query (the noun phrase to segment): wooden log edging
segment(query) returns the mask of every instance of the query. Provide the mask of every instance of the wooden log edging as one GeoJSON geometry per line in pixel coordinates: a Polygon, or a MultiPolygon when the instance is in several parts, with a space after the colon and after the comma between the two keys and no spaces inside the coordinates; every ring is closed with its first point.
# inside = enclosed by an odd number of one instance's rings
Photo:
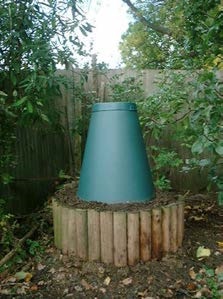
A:
{"type": "Polygon", "coordinates": [[[99,211],[92,209],[85,209],[66,207],[61,204],[53,198],[52,201],[55,246],[63,252],[63,254],[73,255],[84,260],[99,261],[109,264],[114,264],[119,267],[129,265],[131,266],[140,261],[146,262],[155,259],[159,260],[167,254],[176,252],[178,248],[182,246],[184,231],[184,202],[179,202],[160,207],[155,207],[150,210],[128,211],[99,211]]]}

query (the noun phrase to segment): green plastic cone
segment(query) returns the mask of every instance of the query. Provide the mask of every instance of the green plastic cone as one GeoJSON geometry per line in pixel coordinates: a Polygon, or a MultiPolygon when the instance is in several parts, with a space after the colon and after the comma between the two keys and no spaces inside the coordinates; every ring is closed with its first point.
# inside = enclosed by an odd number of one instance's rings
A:
{"type": "Polygon", "coordinates": [[[145,202],[151,200],[154,196],[154,189],[145,147],[138,119],[136,107],[135,103],[115,102],[113,103],[100,103],[94,104],[91,118],[82,166],[78,191],[78,197],[83,200],[88,201],[96,201],[110,204],[117,203],[124,203],[145,202]]]}

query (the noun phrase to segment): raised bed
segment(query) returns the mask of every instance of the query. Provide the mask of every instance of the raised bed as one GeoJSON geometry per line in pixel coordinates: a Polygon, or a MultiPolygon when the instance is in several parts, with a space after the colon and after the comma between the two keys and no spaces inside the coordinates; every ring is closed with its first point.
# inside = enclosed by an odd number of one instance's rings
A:
{"type": "Polygon", "coordinates": [[[175,252],[182,244],[184,232],[184,203],[180,201],[158,207],[156,206],[149,209],[145,206],[129,210],[102,209],[92,208],[81,208],[78,206],[68,206],[54,198],[52,198],[55,245],[58,249],[61,249],[64,254],[73,255],[84,260],[99,261],[106,263],[112,263],[117,266],[133,265],[140,261],[146,262],[152,259],[160,259],[168,253],[175,252]]]}

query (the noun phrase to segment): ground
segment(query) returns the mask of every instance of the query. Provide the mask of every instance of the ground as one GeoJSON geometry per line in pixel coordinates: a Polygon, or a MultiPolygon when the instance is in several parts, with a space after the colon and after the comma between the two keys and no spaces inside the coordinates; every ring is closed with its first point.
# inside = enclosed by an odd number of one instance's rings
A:
{"type": "MultiPolygon", "coordinates": [[[[46,245],[44,251],[18,267],[14,267],[0,274],[0,298],[55,298],[93,298],[103,299],[112,298],[116,299],[127,298],[157,299],[166,298],[176,298],[180,299],[195,298],[208,298],[217,299],[223,298],[223,209],[217,205],[215,194],[188,194],[184,196],[185,204],[185,234],[182,248],[176,253],[165,257],[160,261],[152,261],[145,263],[140,263],[132,267],[117,268],[113,266],[95,262],[84,262],[73,257],[67,257],[54,247],[52,229],[48,228],[47,233],[42,234],[39,241],[46,245]],[[197,257],[198,247],[201,252],[201,258],[197,257]]],[[[49,226],[52,225],[52,218],[49,212],[49,226]]]]}

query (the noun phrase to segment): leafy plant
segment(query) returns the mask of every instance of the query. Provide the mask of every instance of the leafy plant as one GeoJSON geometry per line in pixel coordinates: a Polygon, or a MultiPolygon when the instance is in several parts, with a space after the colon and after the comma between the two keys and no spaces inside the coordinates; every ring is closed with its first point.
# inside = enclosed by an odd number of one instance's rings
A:
{"type": "MultiPolygon", "coordinates": [[[[197,274],[196,279],[198,282],[201,281],[206,282],[206,284],[210,293],[209,296],[214,299],[221,299],[221,295],[219,291],[219,286],[220,282],[217,275],[215,275],[215,270],[213,269],[208,267],[204,267],[204,269],[202,269],[201,273],[197,274]]],[[[201,296],[202,299],[204,299],[207,297],[201,296]]],[[[202,288],[201,289],[202,291],[202,288]]]]}
{"type": "Polygon", "coordinates": [[[155,186],[159,189],[164,191],[165,190],[170,190],[171,188],[171,182],[169,178],[170,173],[172,169],[179,169],[183,162],[179,157],[177,153],[172,150],[165,148],[164,148],[157,146],[151,146],[150,156],[152,160],[153,168],[152,167],[153,173],[155,186]]]}
{"type": "MultiPolygon", "coordinates": [[[[112,78],[110,84],[111,92],[109,96],[109,101],[119,101],[136,102],[139,109],[139,118],[144,130],[145,135],[147,135],[147,125],[145,117],[145,113],[147,115],[145,108],[144,108],[147,102],[145,99],[141,78],[129,77],[123,79],[122,75],[117,75],[112,78]]],[[[165,148],[158,144],[152,145],[155,143],[149,142],[149,146],[148,150],[152,165],[152,170],[153,174],[154,182],[157,188],[161,190],[171,190],[171,183],[169,178],[170,170],[174,168],[179,168],[183,162],[179,157],[177,153],[170,149],[165,148]]],[[[153,126],[151,129],[155,132],[158,126],[153,126]]],[[[159,127],[159,133],[161,133],[164,126],[159,127]]]]}
{"type": "Polygon", "coordinates": [[[29,239],[27,239],[26,243],[28,247],[28,253],[33,256],[38,260],[40,259],[40,254],[43,253],[43,248],[41,244],[37,241],[29,239]]]}
{"type": "Polygon", "coordinates": [[[83,1],[59,1],[55,0],[51,1],[42,1],[36,0],[32,1],[20,0],[22,1],[0,0],[0,23],[1,27],[0,38],[0,127],[0,184],[9,184],[13,179],[12,170],[18,162],[14,151],[15,133],[18,126],[27,126],[33,125],[45,130],[60,130],[64,129],[59,125],[60,110],[55,106],[55,100],[60,94],[61,85],[67,88],[72,84],[69,79],[57,72],[58,65],[68,70],[73,65],[77,65],[77,57],[85,55],[81,36],[86,34],[91,31],[91,26],[82,15],[80,5],[83,1]]]}
{"type": "Polygon", "coordinates": [[[132,16],[132,20],[127,31],[122,37],[122,41],[120,44],[121,55],[125,64],[128,68],[147,69],[163,69],[167,68],[176,69],[189,69],[187,68],[201,69],[204,67],[216,67],[219,69],[223,68],[222,57],[222,4],[220,0],[199,0],[195,1],[189,0],[182,1],[170,0],[163,1],[155,0],[140,1],[122,0],[129,8],[129,12],[132,16]]]}
{"type": "MultiPolygon", "coordinates": [[[[56,108],[55,100],[60,94],[60,87],[70,88],[71,80],[61,75],[57,70],[58,65],[66,69],[71,69],[72,65],[77,65],[77,58],[86,54],[80,37],[91,31],[91,26],[82,15],[80,5],[83,1],[43,1],[35,0],[31,1],[23,0],[18,1],[6,0],[0,0],[0,24],[1,28],[0,37],[0,148],[0,172],[1,196],[7,201],[7,192],[2,193],[2,185],[9,185],[13,179],[13,169],[18,162],[14,147],[17,126],[34,126],[46,130],[63,130],[59,123],[60,110],[56,108]]],[[[23,230],[13,216],[7,213],[5,206],[1,205],[0,210],[0,254],[4,255],[15,246],[17,238],[17,229],[23,230]]],[[[40,249],[38,243],[29,242],[29,254],[33,254],[40,249]]],[[[27,251],[19,249],[14,259],[16,262],[25,257],[27,251]]]]}
{"type": "Polygon", "coordinates": [[[184,161],[183,170],[187,171],[196,168],[201,168],[208,167],[209,171],[209,178],[210,186],[214,184],[218,189],[218,196],[219,204],[223,204],[222,200],[223,186],[222,162],[223,152],[222,136],[223,130],[223,121],[222,117],[223,111],[223,95],[222,84],[214,71],[210,71],[204,70],[193,74],[192,79],[190,72],[167,72],[159,82],[157,92],[140,103],[141,122],[149,140],[155,140],[158,142],[164,138],[166,133],[171,137],[171,142],[178,142],[182,147],[190,149],[191,153],[184,161]]]}
{"type": "Polygon", "coordinates": [[[111,90],[111,91],[108,97],[109,102],[110,101],[119,102],[138,102],[143,100],[144,98],[144,92],[142,86],[142,82],[140,78],[132,77],[123,78],[122,75],[116,75],[112,77],[109,86],[111,90]]]}
{"type": "Polygon", "coordinates": [[[10,251],[16,242],[15,234],[15,230],[18,229],[19,225],[14,216],[6,212],[4,206],[5,208],[5,200],[1,199],[0,200],[0,257],[1,257],[9,251],[10,251]]]}

